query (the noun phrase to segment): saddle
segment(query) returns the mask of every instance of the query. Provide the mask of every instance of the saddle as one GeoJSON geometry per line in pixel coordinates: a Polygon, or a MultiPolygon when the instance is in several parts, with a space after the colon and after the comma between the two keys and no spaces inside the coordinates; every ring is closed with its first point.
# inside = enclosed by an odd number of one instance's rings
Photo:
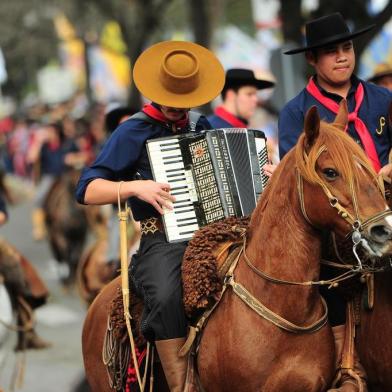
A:
{"type": "MultiPolygon", "coordinates": [[[[223,279],[233,259],[237,253],[238,245],[243,242],[241,236],[249,225],[249,218],[228,218],[205,227],[197,232],[189,244],[184,255],[182,270],[185,310],[193,325],[197,324],[200,316],[213,307],[220,298],[223,285],[223,279]]],[[[129,338],[124,317],[122,293],[119,288],[110,306],[107,329],[104,342],[103,359],[108,371],[110,385],[112,389],[119,391],[129,387],[135,391],[138,387],[134,367],[131,359],[129,338]]],[[[142,374],[148,361],[146,347],[147,343],[140,331],[143,303],[136,295],[134,289],[130,288],[131,305],[130,309],[132,330],[135,341],[137,359],[142,374]]],[[[190,362],[188,368],[187,383],[197,384],[195,371],[193,365],[193,357],[190,357],[190,362]]],[[[192,386],[189,390],[189,384],[188,391],[195,390],[192,386]]]]}

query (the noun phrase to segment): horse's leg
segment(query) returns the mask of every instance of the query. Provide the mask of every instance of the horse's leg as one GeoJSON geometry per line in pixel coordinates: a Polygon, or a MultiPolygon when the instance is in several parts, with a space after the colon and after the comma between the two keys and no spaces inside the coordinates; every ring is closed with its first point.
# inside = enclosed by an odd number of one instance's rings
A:
{"type": "Polygon", "coordinates": [[[118,278],[107,285],[92,303],[89,309],[84,323],[82,335],[82,347],[86,376],[91,388],[95,392],[113,392],[109,385],[107,371],[102,359],[102,353],[107,324],[107,320],[110,309],[111,301],[115,297],[117,288],[120,287],[120,279],[118,278]]]}

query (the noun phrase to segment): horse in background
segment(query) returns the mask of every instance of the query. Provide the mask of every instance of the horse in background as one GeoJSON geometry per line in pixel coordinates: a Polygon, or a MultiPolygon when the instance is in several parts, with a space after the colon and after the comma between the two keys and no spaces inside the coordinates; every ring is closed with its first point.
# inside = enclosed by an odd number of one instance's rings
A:
{"type": "Polygon", "coordinates": [[[76,272],[78,264],[87,241],[89,228],[99,236],[101,231],[106,229],[105,219],[98,206],[84,206],[77,203],[74,196],[78,179],[80,175],[80,171],[76,170],[70,170],[61,176],[53,185],[49,191],[44,203],[45,219],[50,247],[55,258],[61,265],[65,266],[68,270],[61,278],[62,282],[66,285],[74,284],[76,277],[76,272]]]}
{"type": "MultiPolygon", "coordinates": [[[[392,254],[392,226],[386,214],[387,206],[375,178],[375,174],[362,150],[343,132],[348,120],[347,107],[343,103],[333,125],[320,121],[316,108],[310,109],[305,118],[304,132],[293,150],[286,155],[271,178],[254,211],[234,273],[222,282],[227,288],[203,330],[196,360],[201,383],[205,391],[221,392],[225,391],[304,392],[324,391],[331,385],[335,372],[335,347],[331,329],[327,323],[326,307],[319,293],[318,286],[322,238],[319,228],[331,230],[341,239],[355,231],[361,237],[370,256],[392,254]],[[239,290],[250,293],[264,317],[252,310],[242,297],[236,294],[239,290]]],[[[110,392],[110,388],[102,355],[103,346],[111,303],[120,284],[118,278],[106,286],[90,306],[83,328],[82,345],[87,380],[96,392],[110,392]]],[[[189,267],[183,264],[184,283],[188,279],[186,271],[189,267]]]]}
{"type": "MultiPolygon", "coordinates": [[[[103,288],[107,284],[119,274],[120,268],[120,259],[119,250],[120,246],[119,231],[119,224],[117,214],[112,210],[113,214],[110,220],[111,227],[107,230],[101,230],[95,241],[90,245],[84,253],[77,269],[77,283],[80,296],[85,301],[87,305],[90,305],[94,299],[103,288]]],[[[128,243],[127,248],[130,255],[137,251],[140,235],[140,228],[137,222],[132,220],[127,228],[127,233],[128,243]]]]}

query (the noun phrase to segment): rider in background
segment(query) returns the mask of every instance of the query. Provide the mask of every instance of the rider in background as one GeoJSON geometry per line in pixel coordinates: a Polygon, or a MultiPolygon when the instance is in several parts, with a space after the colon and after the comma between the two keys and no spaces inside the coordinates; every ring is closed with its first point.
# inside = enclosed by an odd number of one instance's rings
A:
{"type": "MultiPolygon", "coordinates": [[[[307,86],[281,110],[279,120],[279,147],[281,159],[295,145],[304,125],[304,116],[308,109],[314,105],[318,108],[320,117],[329,122],[334,120],[340,101],[346,98],[349,112],[348,134],[364,149],[376,172],[391,177],[392,165],[388,163],[388,155],[392,145],[391,131],[388,121],[388,112],[392,97],[392,93],[386,89],[363,81],[356,77],[353,73],[355,65],[355,55],[352,39],[369,31],[372,27],[367,27],[352,33],[340,14],[334,13],[306,23],[306,46],[284,52],[288,55],[304,52],[308,63],[313,67],[315,74],[311,77],[307,86]]],[[[321,289],[322,294],[328,302],[329,314],[329,321],[333,328],[338,361],[342,351],[345,329],[345,314],[346,304],[344,299],[334,290],[321,289]]],[[[345,373],[341,380],[340,387],[332,391],[344,391],[351,392],[358,391],[357,383],[345,373]]],[[[362,379],[363,387],[366,388],[366,374],[356,355],[354,369],[362,379]]],[[[327,279],[331,271],[322,270],[320,279],[327,279]]],[[[333,276],[337,275],[333,270],[333,276]]]]}
{"type": "MultiPolygon", "coordinates": [[[[36,332],[34,323],[32,322],[34,318],[33,313],[35,308],[45,303],[48,295],[47,288],[35,269],[29,261],[6,241],[0,238],[0,275],[4,278],[4,282],[11,298],[13,307],[17,315],[18,327],[22,328],[18,333],[18,338],[15,350],[18,351],[28,349],[42,349],[50,347],[51,344],[40,337],[36,332]]],[[[6,205],[7,191],[1,177],[0,192],[0,227],[8,221],[8,214],[6,205]]]]}
{"type": "Polygon", "coordinates": [[[224,88],[221,93],[222,104],[216,107],[213,114],[207,117],[208,121],[214,129],[221,128],[248,128],[249,123],[257,108],[258,100],[258,91],[264,89],[271,88],[276,84],[268,80],[257,79],[251,69],[233,68],[226,71],[224,88]]]}

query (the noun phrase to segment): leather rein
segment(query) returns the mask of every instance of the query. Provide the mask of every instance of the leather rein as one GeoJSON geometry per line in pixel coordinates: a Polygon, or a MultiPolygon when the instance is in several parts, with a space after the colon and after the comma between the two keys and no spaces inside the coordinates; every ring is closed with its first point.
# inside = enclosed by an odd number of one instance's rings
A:
{"type": "MultiPolygon", "coordinates": [[[[383,217],[391,215],[392,211],[384,211],[373,216],[361,222],[359,218],[359,211],[356,193],[352,183],[350,187],[354,209],[355,217],[341,205],[338,198],[334,196],[324,183],[320,181],[320,184],[329,201],[330,206],[336,209],[339,215],[348,222],[352,229],[348,235],[351,236],[353,243],[353,252],[359,265],[353,266],[342,266],[346,271],[334,278],[329,280],[309,281],[300,282],[283,280],[269,275],[257,268],[246,254],[246,236],[245,229],[238,229],[243,237],[243,243],[237,256],[225,276],[223,293],[229,285],[235,294],[248,306],[259,315],[285,331],[296,333],[312,333],[317,331],[327,324],[328,316],[328,309],[325,300],[321,297],[323,312],[322,316],[312,323],[308,325],[304,326],[297,325],[285,319],[268,308],[264,305],[256,298],[242,285],[234,280],[234,271],[242,254],[247,266],[258,276],[267,281],[278,284],[302,286],[318,286],[327,285],[330,287],[336,287],[340,282],[351,278],[364,270],[364,266],[361,261],[356,251],[356,247],[365,240],[361,233],[363,229],[375,221],[383,217]]],[[[301,210],[305,219],[311,226],[316,227],[311,221],[306,211],[305,206],[303,187],[303,179],[298,169],[297,171],[297,186],[301,210]]],[[[326,149],[321,148],[319,155],[326,149]]],[[[381,194],[383,187],[379,184],[381,194]]]]}

